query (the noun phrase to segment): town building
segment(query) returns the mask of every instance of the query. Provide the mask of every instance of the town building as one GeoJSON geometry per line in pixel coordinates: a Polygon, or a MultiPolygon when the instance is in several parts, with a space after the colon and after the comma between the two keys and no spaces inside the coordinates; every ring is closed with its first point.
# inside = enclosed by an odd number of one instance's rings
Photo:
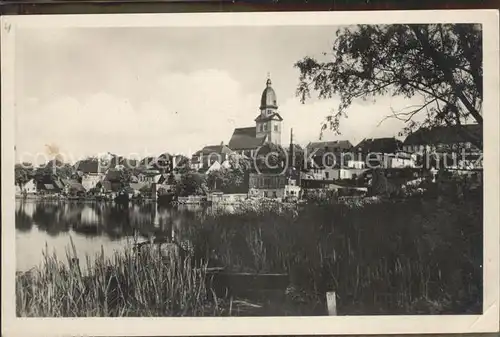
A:
{"type": "Polygon", "coordinates": [[[339,141],[313,142],[308,144],[306,148],[306,154],[311,159],[308,165],[308,169],[307,173],[303,173],[303,179],[332,181],[339,180],[354,179],[366,170],[363,163],[356,161],[352,150],[354,146],[347,140],[339,141]]]}
{"type": "Polygon", "coordinates": [[[124,186],[124,182],[122,176],[122,172],[117,169],[108,169],[102,179],[96,186],[100,191],[101,193],[106,194],[115,194],[119,192],[122,188],[124,186]]]}
{"type": "Polygon", "coordinates": [[[62,179],[62,180],[64,184],[64,190],[65,194],[70,195],[84,195],[86,191],[82,184],[77,181],[78,180],[72,179],[62,179]]]}
{"type": "Polygon", "coordinates": [[[353,146],[350,141],[346,140],[339,140],[335,141],[328,141],[310,142],[306,147],[305,153],[308,157],[311,156],[317,161],[318,157],[320,160],[324,155],[331,156],[330,154],[337,154],[344,153],[348,152],[352,150],[353,146]]]}
{"type": "Polygon", "coordinates": [[[442,165],[451,170],[466,171],[483,168],[482,155],[482,149],[477,145],[482,143],[483,134],[481,125],[475,124],[469,124],[465,125],[444,126],[428,128],[421,128],[408,135],[403,144],[405,150],[417,156],[421,157],[425,154],[431,154],[435,155],[435,162],[426,159],[424,165],[442,165]]]}
{"type": "Polygon", "coordinates": [[[104,175],[101,169],[100,162],[96,159],[86,159],[76,163],[76,168],[75,169],[77,173],[81,178],[81,183],[87,192],[88,191],[96,186],[102,179],[104,175]]]}
{"type": "Polygon", "coordinates": [[[191,168],[198,171],[202,170],[205,172],[211,168],[215,163],[227,165],[228,160],[230,155],[234,153],[229,147],[223,144],[218,145],[214,145],[206,146],[202,149],[193,154],[191,161],[191,168]]]}
{"type": "Polygon", "coordinates": [[[142,172],[141,172],[137,175],[137,179],[139,183],[154,183],[157,176],[160,175],[160,171],[156,170],[146,170],[142,172]]]}
{"type": "Polygon", "coordinates": [[[300,198],[302,189],[300,185],[300,179],[298,179],[288,178],[286,186],[285,184],[284,193],[285,198],[289,198],[291,197],[296,198],[300,198]]]}
{"type": "Polygon", "coordinates": [[[360,169],[378,167],[384,168],[399,167],[410,167],[414,165],[413,158],[408,155],[403,153],[403,143],[394,137],[387,137],[383,138],[376,138],[364,139],[357,145],[353,149],[351,154],[353,158],[347,159],[347,166],[360,169]]]}
{"type": "Polygon", "coordinates": [[[271,78],[267,78],[266,87],[262,92],[260,106],[260,113],[255,119],[255,127],[236,128],[229,142],[228,147],[232,150],[240,154],[244,154],[248,157],[254,157],[257,153],[260,147],[267,143],[271,143],[281,145],[282,125],[283,118],[278,112],[277,96],[272,86],[271,78]]]}
{"type": "Polygon", "coordinates": [[[220,163],[217,161],[216,161],[209,167],[205,173],[206,174],[208,174],[212,172],[219,171],[224,168],[226,169],[231,167],[229,161],[227,159],[220,163]]]}
{"type": "Polygon", "coordinates": [[[285,198],[285,191],[288,181],[286,175],[282,174],[249,173],[249,197],[285,198]]]}
{"type": "Polygon", "coordinates": [[[60,178],[55,175],[43,175],[35,178],[36,185],[37,185],[36,189],[38,194],[55,194],[60,193],[64,191],[64,184],[60,178]]]}
{"type": "Polygon", "coordinates": [[[428,128],[421,128],[410,134],[406,138],[403,144],[403,150],[413,153],[436,152],[446,152],[459,151],[464,148],[470,153],[481,152],[481,150],[471,142],[471,139],[477,139],[482,140],[483,134],[481,125],[475,124],[466,124],[468,125],[454,126],[443,126],[428,128]]]}
{"type": "Polygon", "coordinates": [[[38,192],[37,185],[37,181],[36,183],[35,179],[30,179],[29,181],[24,184],[22,188],[22,192],[28,194],[35,194],[38,192]]]}

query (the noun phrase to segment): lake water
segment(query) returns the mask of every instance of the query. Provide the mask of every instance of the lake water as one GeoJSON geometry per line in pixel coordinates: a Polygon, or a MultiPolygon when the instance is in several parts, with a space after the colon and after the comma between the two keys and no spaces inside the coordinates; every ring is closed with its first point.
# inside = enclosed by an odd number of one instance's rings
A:
{"type": "Polygon", "coordinates": [[[62,262],[66,262],[66,249],[70,244],[70,236],[74,243],[79,257],[83,257],[88,254],[92,256],[99,253],[103,246],[105,255],[110,256],[115,251],[122,250],[133,241],[134,235],[142,237],[141,242],[149,235],[160,232],[169,234],[179,232],[181,228],[189,223],[193,216],[203,214],[207,209],[197,205],[190,205],[171,207],[160,207],[153,203],[138,205],[130,204],[126,206],[117,205],[113,203],[86,203],[62,201],[51,201],[16,200],[16,212],[15,216],[16,232],[16,270],[25,271],[40,264],[43,258],[42,253],[47,245],[50,254],[54,251],[62,262]]]}

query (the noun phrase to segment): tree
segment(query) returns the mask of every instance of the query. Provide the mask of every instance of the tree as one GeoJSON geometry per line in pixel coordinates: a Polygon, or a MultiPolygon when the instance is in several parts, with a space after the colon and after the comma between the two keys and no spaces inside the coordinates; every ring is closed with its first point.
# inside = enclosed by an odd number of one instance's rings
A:
{"type": "Polygon", "coordinates": [[[33,178],[34,174],[34,170],[32,164],[30,163],[24,163],[20,164],[16,164],[15,167],[15,183],[20,187],[24,186],[29,180],[33,178]]]}
{"type": "Polygon", "coordinates": [[[174,169],[175,172],[183,174],[191,171],[189,158],[184,156],[180,156],[174,169]]]}
{"type": "Polygon", "coordinates": [[[119,180],[121,184],[121,186],[129,186],[129,184],[131,180],[132,174],[132,170],[126,167],[125,167],[119,171],[120,173],[120,178],[119,180]]]}
{"type": "MultiPolygon", "coordinates": [[[[388,94],[399,95],[409,98],[419,95],[423,98],[423,103],[406,111],[394,111],[388,116],[400,119],[407,123],[404,132],[408,133],[420,126],[453,125],[461,125],[471,120],[482,125],[483,74],[482,61],[482,35],[481,26],[476,24],[399,25],[359,25],[356,29],[348,28],[338,29],[331,54],[323,53],[327,60],[319,61],[311,57],[306,57],[294,64],[300,71],[297,94],[304,103],[311,90],[317,91],[319,98],[328,99],[336,95],[340,96],[340,105],[326,119],[322,127],[322,131],[328,128],[338,132],[339,124],[342,117],[346,117],[348,108],[355,99],[365,99],[388,94]],[[422,122],[415,121],[417,115],[422,115],[422,122]]],[[[482,149],[482,138],[459,128],[463,135],[475,145],[482,149]]]]}
{"type": "Polygon", "coordinates": [[[56,168],[56,173],[58,176],[59,177],[63,179],[69,179],[73,177],[75,172],[74,173],[74,169],[72,165],[67,163],[65,163],[59,167],[56,168]]]}
{"type": "Polygon", "coordinates": [[[229,155],[228,159],[231,169],[243,173],[247,172],[251,168],[252,164],[252,161],[246,157],[242,155],[236,153],[229,155]]]}
{"type": "Polygon", "coordinates": [[[277,144],[271,143],[267,143],[259,148],[255,156],[256,156],[255,164],[259,171],[276,171],[280,172],[287,163],[287,159],[288,155],[287,151],[281,146],[277,144]]]}
{"type": "Polygon", "coordinates": [[[221,191],[225,193],[243,193],[248,191],[248,188],[245,183],[245,176],[247,171],[240,170],[239,168],[234,169],[232,168],[221,168],[220,170],[216,170],[211,172],[207,175],[207,184],[210,189],[217,190],[221,191]]]}
{"type": "Polygon", "coordinates": [[[182,175],[180,182],[176,186],[176,193],[178,196],[201,195],[206,194],[208,190],[206,180],[204,175],[194,172],[190,172],[182,175]]]}

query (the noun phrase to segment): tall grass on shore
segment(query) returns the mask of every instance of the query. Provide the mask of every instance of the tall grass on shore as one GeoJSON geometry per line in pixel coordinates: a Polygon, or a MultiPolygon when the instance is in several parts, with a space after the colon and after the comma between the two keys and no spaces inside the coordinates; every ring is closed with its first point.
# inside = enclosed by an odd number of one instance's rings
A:
{"type": "Polygon", "coordinates": [[[311,310],[325,307],[325,292],[334,290],[337,294],[338,313],[342,315],[409,314],[477,314],[482,312],[483,209],[482,192],[474,196],[456,197],[440,194],[435,198],[429,196],[373,202],[340,204],[322,203],[299,206],[269,200],[249,202],[229,213],[219,210],[190,218],[190,224],[182,228],[179,238],[191,241],[197,261],[208,261],[196,269],[190,261],[162,261],[159,256],[148,250],[139,255],[129,250],[116,254],[110,259],[104,258],[103,252],[94,259],[86,257],[87,268],[82,272],[70,262],[77,258],[74,248],[66,253],[69,264],[64,264],[46,250],[44,264],[30,272],[16,276],[17,312],[19,316],[212,316],[228,314],[219,300],[206,285],[206,265],[226,267],[229,271],[259,273],[289,273],[292,288],[301,289],[302,301],[311,304],[311,310]]]}
{"type": "Polygon", "coordinates": [[[310,296],[309,301],[323,302],[327,291],[335,290],[338,295],[339,314],[443,314],[480,313],[482,309],[482,200],[478,198],[458,199],[444,197],[442,200],[419,198],[359,204],[324,204],[308,205],[300,209],[295,206],[269,201],[264,203],[248,204],[230,214],[221,211],[192,224],[186,234],[197,248],[210,254],[209,258],[235,271],[256,272],[288,272],[292,283],[310,296]]]}
{"type": "Polygon", "coordinates": [[[75,264],[77,258],[74,246],[71,242],[71,251],[67,251],[68,264],[62,263],[55,254],[50,255],[47,247],[44,253],[44,261],[41,266],[25,273],[17,275],[16,284],[17,316],[34,317],[62,317],[157,316],[212,316],[220,314],[216,300],[208,300],[209,291],[205,284],[205,268],[193,268],[189,260],[182,261],[171,259],[166,263],[151,250],[146,249],[139,255],[127,250],[117,253],[110,259],[105,259],[103,251],[93,259],[87,255],[85,273],[75,264]]]}

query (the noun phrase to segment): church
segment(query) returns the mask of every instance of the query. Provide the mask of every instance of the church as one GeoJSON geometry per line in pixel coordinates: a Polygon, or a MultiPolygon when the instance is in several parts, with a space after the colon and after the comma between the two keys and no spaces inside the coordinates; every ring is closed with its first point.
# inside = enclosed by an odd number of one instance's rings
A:
{"type": "Polygon", "coordinates": [[[282,123],[283,119],[278,112],[277,97],[272,85],[271,79],[268,77],[265,88],[262,93],[260,105],[260,113],[255,119],[255,126],[251,127],[237,128],[234,131],[228,145],[231,150],[237,153],[242,154],[248,157],[253,157],[261,146],[267,143],[273,143],[281,146],[282,123]]]}

